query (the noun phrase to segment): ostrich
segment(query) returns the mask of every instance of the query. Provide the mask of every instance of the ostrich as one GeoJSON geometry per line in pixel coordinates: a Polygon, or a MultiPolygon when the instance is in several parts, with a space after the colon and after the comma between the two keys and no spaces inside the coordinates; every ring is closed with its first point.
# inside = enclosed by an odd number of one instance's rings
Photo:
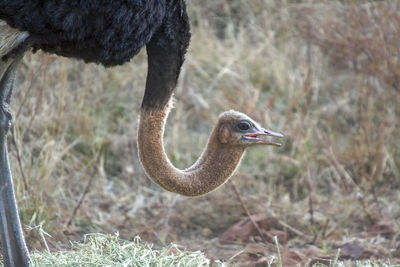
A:
{"type": "Polygon", "coordinates": [[[124,1],[74,0],[63,1],[49,0],[0,0],[0,173],[0,225],[5,266],[28,266],[32,264],[24,239],[16,203],[12,177],[9,164],[6,138],[12,119],[9,108],[17,67],[26,50],[38,50],[101,64],[107,67],[125,63],[138,53],[142,47],[146,46],[148,58],[148,70],[145,90],[140,112],[140,121],[138,133],[139,157],[147,175],[164,189],[188,196],[202,195],[215,189],[229,179],[239,164],[246,148],[258,144],[279,146],[278,143],[267,141],[259,136],[283,137],[283,135],[266,130],[246,115],[235,111],[228,111],[221,114],[204,151],[195,164],[184,170],[179,170],[172,165],[166,155],[163,146],[164,127],[169,113],[171,100],[190,39],[189,23],[184,0],[128,0],[124,1]]]}

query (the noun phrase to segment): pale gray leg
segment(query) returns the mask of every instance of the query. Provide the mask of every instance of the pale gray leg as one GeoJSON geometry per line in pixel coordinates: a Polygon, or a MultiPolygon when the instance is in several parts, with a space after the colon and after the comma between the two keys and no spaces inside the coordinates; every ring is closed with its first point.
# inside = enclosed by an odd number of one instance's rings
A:
{"type": "Polygon", "coordinates": [[[28,250],[26,246],[21,225],[15,197],[13,182],[12,176],[9,163],[7,147],[7,135],[12,123],[12,117],[9,110],[9,106],[15,78],[18,64],[23,55],[21,55],[7,62],[0,60],[0,70],[3,69],[0,83],[0,225],[2,248],[3,252],[4,266],[9,267],[23,267],[32,265],[28,250]]]}

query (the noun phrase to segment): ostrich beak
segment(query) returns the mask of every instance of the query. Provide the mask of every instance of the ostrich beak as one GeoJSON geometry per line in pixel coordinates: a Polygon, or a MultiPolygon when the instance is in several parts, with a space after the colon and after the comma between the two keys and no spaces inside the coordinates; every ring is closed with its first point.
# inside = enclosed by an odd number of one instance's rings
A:
{"type": "Polygon", "coordinates": [[[271,145],[280,147],[282,145],[279,143],[269,141],[259,138],[259,136],[274,137],[278,138],[282,138],[285,136],[280,133],[275,132],[261,128],[262,129],[258,129],[250,133],[246,133],[244,136],[245,139],[249,140],[253,140],[257,144],[271,145]]]}

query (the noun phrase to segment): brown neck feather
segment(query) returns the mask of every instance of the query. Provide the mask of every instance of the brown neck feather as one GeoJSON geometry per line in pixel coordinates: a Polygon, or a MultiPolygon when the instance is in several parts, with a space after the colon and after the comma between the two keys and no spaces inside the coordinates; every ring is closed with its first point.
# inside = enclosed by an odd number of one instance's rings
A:
{"type": "Polygon", "coordinates": [[[243,148],[230,146],[219,142],[216,129],[214,129],[210,137],[207,145],[200,158],[190,167],[184,170],[177,169],[172,165],[165,152],[163,144],[163,140],[164,128],[169,111],[169,104],[163,109],[151,109],[147,108],[141,109],[139,129],[138,132],[138,144],[140,160],[148,176],[156,183],[165,189],[169,191],[188,196],[196,196],[205,194],[217,188],[229,179],[236,169],[239,164],[244,152],[243,148]]]}

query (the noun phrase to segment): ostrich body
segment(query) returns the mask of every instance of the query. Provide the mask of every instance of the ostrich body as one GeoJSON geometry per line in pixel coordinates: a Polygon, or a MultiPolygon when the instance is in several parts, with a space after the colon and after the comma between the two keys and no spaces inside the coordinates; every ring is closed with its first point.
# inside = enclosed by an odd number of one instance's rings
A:
{"type": "Polygon", "coordinates": [[[256,144],[279,145],[257,138],[262,135],[282,137],[282,135],[265,130],[244,114],[231,111],[222,114],[210,137],[207,147],[197,162],[186,170],[180,170],[172,166],[164,151],[162,139],[173,93],[190,39],[189,23],[184,0],[127,0],[123,1],[77,0],[60,1],[54,0],[0,0],[0,191],[0,226],[5,266],[30,266],[31,262],[24,239],[17,208],[8,158],[6,137],[12,120],[9,110],[9,106],[18,63],[28,49],[42,50],[64,56],[101,64],[108,67],[125,63],[138,53],[142,47],[146,46],[148,58],[148,70],[145,90],[141,108],[138,141],[139,154],[143,167],[150,178],[165,189],[184,195],[193,196],[204,194],[213,190],[229,179],[237,167],[246,148],[256,144]]]}

